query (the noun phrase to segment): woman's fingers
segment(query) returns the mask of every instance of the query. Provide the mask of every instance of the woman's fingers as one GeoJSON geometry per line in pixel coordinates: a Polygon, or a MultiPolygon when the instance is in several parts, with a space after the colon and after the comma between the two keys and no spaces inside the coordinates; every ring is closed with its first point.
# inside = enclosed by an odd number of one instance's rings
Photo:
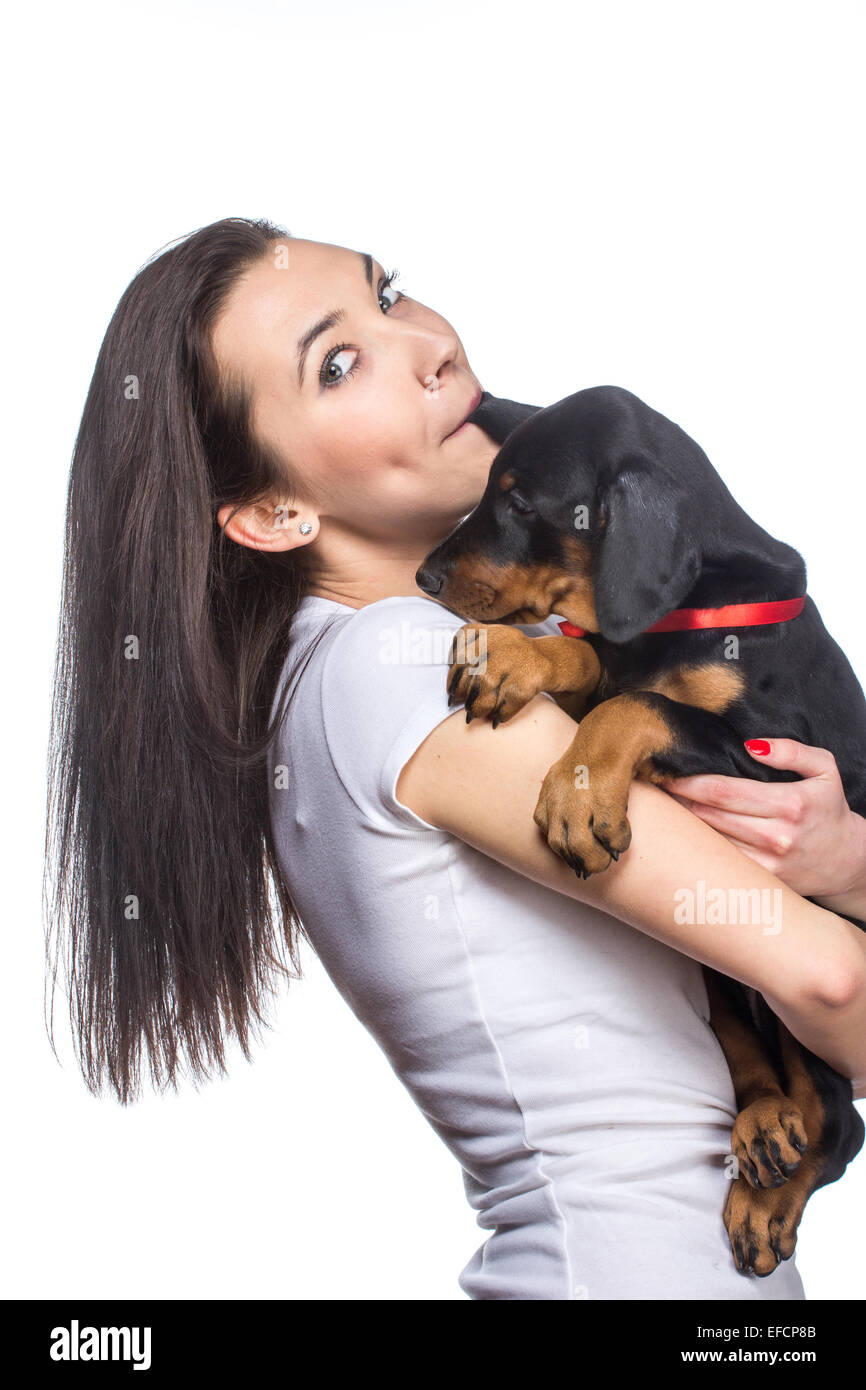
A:
{"type": "Polygon", "coordinates": [[[696,775],[666,779],[661,784],[666,790],[693,803],[698,803],[731,812],[763,817],[775,816],[778,812],[782,801],[779,795],[793,785],[786,783],[767,783],[753,779],[713,774],[696,775]]]}
{"type": "Polygon", "coordinates": [[[803,778],[838,773],[834,755],[827,749],[809,745],[787,738],[768,739],[755,738],[746,741],[744,745],[757,762],[761,762],[779,769],[795,771],[803,778]]]}
{"type": "MultiPolygon", "coordinates": [[[[676,799],[707,823],[737,843],[739,848],[745,845],[758,848],[772,856],[784,854],[791,848],[793,837],[785,823],[777,818],[758,814],[743,814],[691,799],[672,792],[676,799]]],[[[697,779],[681,779],[687,781],[701,781],[697,779]]]]}
{"type": "Polygon", "coordinates": [[[754,845],[738,839],[731,835],[725,835],[726,839],[743,853],[767,870],[779,876],[779,866],[778,861],[774,856],[763,851],[754,845]]]}
{"type": "MultiPolygon", "coordinates": [[[[804,806],[802,783],[780,782],[765,782],[755,779],[712,774],[665,779],[662,784],[667,790],[704,805],[746,815],[797,821],[802,817],[804,806]]],[[[840,781],[835,757],[829,750],[804,744],[792,739],[782,738],[772,740],[752,739],[744,745],[756,761],[784,770],[796,771],[802,779],[817,777],[835,783],[840,781]]]]}
{"type": "Polygon", "coordinates": [[[866,824],[849,808],[835,758],[829,750],[786,739],[752,740],[745,744],[753,757],[774,767],[798,773],[796,781],[765,783],[756,779],[708,774],[667,779],[661,784],[686,807],[755,860],[801,894],[824,897],[848,892],[850,885],[866,881],[866,824]]]}

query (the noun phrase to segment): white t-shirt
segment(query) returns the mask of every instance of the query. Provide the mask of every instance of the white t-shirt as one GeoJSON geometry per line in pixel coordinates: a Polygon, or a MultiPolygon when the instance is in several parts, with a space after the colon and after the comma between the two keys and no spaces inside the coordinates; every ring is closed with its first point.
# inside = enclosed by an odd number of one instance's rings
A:
{"type": "MultiPolygon", "coordinates": [[[[315,596],[301,601],[274,706],[294,662],[325,623],[332,624],[299,679],[270,761],[271,811],[279,858],[305,931],[331,979],[463,1169],[465,1190],[487,1237],[458,1277],[459,1287],[472,1299],[804,1299],[793,1257],[764,1279],[737,1272],[722,1218],[728,1187],[725,1164],[736,1107],[729,1071],[713,1030],[699,964],[601,911],[535,883],[420,818],[395,798],[399,772],[432,729],[456,711],[446,703],[447,645],[464,620],[424,596],[389,597],[358,610],[315,596]]],[[[535,636],[557,631],[554,616],[523,631],[535,636]]]]}

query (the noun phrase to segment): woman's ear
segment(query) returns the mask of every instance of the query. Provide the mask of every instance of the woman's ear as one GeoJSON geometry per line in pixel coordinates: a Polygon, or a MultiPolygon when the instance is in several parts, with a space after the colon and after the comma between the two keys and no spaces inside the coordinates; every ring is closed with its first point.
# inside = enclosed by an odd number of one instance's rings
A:
{"type": "Polygon", "coordinates": [[[601,486],[599,502],[599,539],[594,578],[595,610],[602,636],[615,643],[628,642],[682,602],[699,576],[701,564],[690,506],[681,484],[648,456],[636,454],[623,460],[610,482],[601,486]]]}
{"type": "Polygon", "coordinates": [[[281,552],[310,543],[318,533],[318,517],[309,509],[302,510],[288,502],[260,502],[237,507],[227,504],[220,507],[217,513],[217,520],[227,536],[238,544],[268,552],[281,552]]]}

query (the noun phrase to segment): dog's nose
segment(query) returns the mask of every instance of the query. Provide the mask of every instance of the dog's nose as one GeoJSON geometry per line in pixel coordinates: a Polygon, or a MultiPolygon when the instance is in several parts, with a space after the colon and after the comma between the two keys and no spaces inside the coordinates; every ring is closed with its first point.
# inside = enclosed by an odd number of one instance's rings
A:
{"type": "Polygon", "coordinates": [[[418,586],[427,593],[434,595],[438,593],[442,586],[442,577],[426,570],[423,566],[416,571],[415,579],[418,586]]]}

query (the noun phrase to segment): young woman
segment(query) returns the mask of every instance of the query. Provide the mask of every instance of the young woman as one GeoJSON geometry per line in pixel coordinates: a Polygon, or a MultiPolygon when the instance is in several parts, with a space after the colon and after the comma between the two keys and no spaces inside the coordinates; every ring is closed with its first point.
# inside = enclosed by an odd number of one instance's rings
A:
{"type": "MultiPolygon", "coordinates": [[[[706,777],[677,784],[678,793],[712,798],[695,816],[660,788],[635,783],[630,800],[632,848],[602,875],[582,882],[549,849],[531,818],[543,774],[571,741],[575,723],[545,694],[496,730],[447,704],[447,646],[463,620],[421,594],[413,578],[423,557],[479,500],[497,445],[467,419],[481,392],[456,333],[439,314],[398,292],[377,261],[347,248],[295,239],[267,222],[225,219],[193,234],[147,263],[124,293],[104,337],[83,415],[70,478],[66,564],[52,735],[49,837],[53,924],[66,950],[71,1013],[83,1074],[94,1093],[107,1083],[123,1104],[136,1096],[144,1060],[156,1086],[223,1068],[226,1035],[247,1042],[275,973],[297,968],[301,932],[463,1169],[466,1192],[489,1236],[459,1276],[462,1290],[477,1299],[799,1299],[805,1296],[793,1258],[761,1276],[736,1270],[722,1219],[735,1102],[729,1072],[709,1022],[701,961],[760,989],[798,1038],[862,1088],[866,1070],[866,960],[859,931],[830,909],[866,915],[866,825],[847,808],[831,755],[782,740],[769,756],[805,775],[794,785],[706,777]],[[676,924],[673,895],[701,878],[713,886],[778,889],[785,929],[676,924]]],[[[526,632],[556,631],[554,615],[526,632]]]]}

